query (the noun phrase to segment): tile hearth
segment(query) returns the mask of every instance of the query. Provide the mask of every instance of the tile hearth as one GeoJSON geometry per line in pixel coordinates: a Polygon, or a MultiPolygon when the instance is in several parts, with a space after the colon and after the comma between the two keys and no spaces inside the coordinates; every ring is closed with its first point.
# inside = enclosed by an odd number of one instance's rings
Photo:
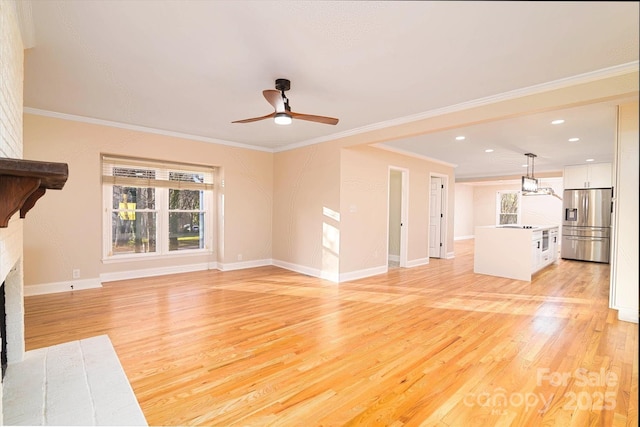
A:
{"type": "Polygon", "coordinates": [[[76,425],[91,426],[108,425],[147,426],[147,423],[107,334],[90,338],[26,352],[23,362],[9,364],[4,381],[3,398],[4,425],[28,425],[32,426],[53,425],[76,425]]]}

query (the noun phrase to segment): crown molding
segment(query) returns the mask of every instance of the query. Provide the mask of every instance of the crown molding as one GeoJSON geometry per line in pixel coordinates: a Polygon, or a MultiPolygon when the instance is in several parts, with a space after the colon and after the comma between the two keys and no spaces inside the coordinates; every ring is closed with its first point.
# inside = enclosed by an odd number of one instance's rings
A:
{"type": "MultiPolygon", "coordinates": [[[[416,114],[376,123],[329,135],[282,146],[271,148],[177,132],[87,117],[27,107],[23,109],[24,113],[125,129],[229,146],[263,152],[277,153],[344,138],[439,116],[541,93],[631,73],[638,72],[640,61],[636,61],[545,83],[514,90],[445,107],[439,108],[416,114]]],[[[406,152],[400,154],[410,155],[432,161],[432,159],[406,152]]],[[[378,148],[388,149],[388,147],[379,146],[378,148]]],[[[446,164],[448,166],[456,167],[456,165],[446,164]]]]}
{"type": "Polygon", "coordinates": [[[586,83],[636,72],[640,69],[639,60],[623,64],[548,82],[481,98],[427,111],[413,115],[376,123],[347,131],[287,145],[274,149],[274,152],[287,151],[293,149],[373,131],[439,116],[506,101],[586,83]]]}
{"type": "Polygon", "coordinates": [[[210,143],[258,151],[269,152],[273,152],[272,149],[240,143],[195,135],[153,128],[93,118],[68,114],[45,110],[38,109],[27,107],[23,107],[23,113],[67,120],[99,125],[161,135],[210,143]]]}

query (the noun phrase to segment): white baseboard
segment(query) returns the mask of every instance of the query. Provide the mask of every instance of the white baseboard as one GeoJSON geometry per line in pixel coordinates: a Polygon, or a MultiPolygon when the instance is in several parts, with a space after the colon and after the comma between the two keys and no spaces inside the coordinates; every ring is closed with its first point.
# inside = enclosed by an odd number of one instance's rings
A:
{"type": "Polygon", "coordinates": [[[630,309],[618,308],[618,319],[621,321],[629,322],[638,324],[639,322],[639,316],[638,309],[630,309]]]}
{"type": "Polygon", "coordinates": [[[302,274],[330,281],[336,283],[340,283],[346,281],[354,280],[388,272],[388,266],[382,266],[339,274],[330,272],[322,271],[312,268],[279,260],[273,260],[273,265],[302,274]]]}
{"type": "Polygon", "coordinates": [[[429,264],[429,258],[427,257],[428,258],[424,258],[412,260],[408,260],[406,266],[408,268],[420,266],[429,264]]]}
{"type": "Polygon", "coordinates": [[[345,273],[341,273],[339,276],[339,282],[351,281],[377,275],[386,273],[388,270],[388,265],[384,265],[382,266],[374,267],[366,269],[349,272],[345,273]]]}
{"type": "Polygon", "coordinates": [[[389,261],[395,262],[399,262],[400,261],[400,257],[399,255],[395,255],[389,254],[388,257],[389,261]]]}
{"type": "Polygon", "coordinates": [[[454,259],[455,257],[455,253],[453,252],[448,252],[446,255],[446,259],[454,259]]]}
{"type": "Polygon", "coordinates": [[[107,282],[120,280],[124,280],[173,274],[207,270],[217,268],[217,263],[202,263],[185,265],[154,268],[116,272],[100,274],[100,282],[107,282]]]}
{"type": "Polygon", "coordinates": [[[465,236],[460,236],[454,237],[454,241],[462,240],[473,239],[474,237],[474,235],[469,235],[465,236]]]}
{"type": "Polygon", "coordinates": [[[30,296],[72,291],[102,287],[101,282],[98,278],[91,278],[93,279],[72,280],[61,282],[57,282],[24,286],[24,296],[30,296]]]}
{"type": "MultiPolygon", "coordinates": [[[[102,287],[101,283],[122,280],[150,277],[215,269],[226,271],[260,267],[272,265],[302,274],[330,281],[336,283],[360,279],[386,273],[388,269],[387,265],[338,274],[274,259],[265,259],[222,264],[215,262],[135,270],[107,273],[102,273],[99,278],[88,279],[24,286],[25,296],[37,295],[102,287]]],[[[424,258],[407,261],[407,268],[415,267],[429,264],[429,258],[424,258]]],[[[448,256],[453,258],[453,252],[448,256]]],[[[392,255],[388,257],[393,260],[392,255]]]]}
{"type": "Polygon", "coordinates": [[[272,260],[272,265],[305,275],[331,281],[338,284],[339,279],[338,274],[324,271],[317,269],[300,265],[279,260],[272,260]]]}
{"type": "Polygon", "coordinates": [[[232,263],[218,263],[218,269],[222,271],[230,271],[251,268],[267,266],[273,265],[273,261],[270,259],[265,259],[263,260],[258,260],[244,261],[232,263]]]}

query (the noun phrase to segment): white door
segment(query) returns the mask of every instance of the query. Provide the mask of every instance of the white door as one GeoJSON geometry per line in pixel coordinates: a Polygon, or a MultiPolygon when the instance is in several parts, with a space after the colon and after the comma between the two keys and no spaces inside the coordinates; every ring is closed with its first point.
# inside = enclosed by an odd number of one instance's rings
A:
{"type": "Polygon", "coordinates": [[[443,245],[441,232],[443,215],[442,208],[442,199],[443,185],[442,178],[438,177],[432,176],[430,182],[430,218],[429,225],[429,257],[441,258],[442,246],[443,245]]]}

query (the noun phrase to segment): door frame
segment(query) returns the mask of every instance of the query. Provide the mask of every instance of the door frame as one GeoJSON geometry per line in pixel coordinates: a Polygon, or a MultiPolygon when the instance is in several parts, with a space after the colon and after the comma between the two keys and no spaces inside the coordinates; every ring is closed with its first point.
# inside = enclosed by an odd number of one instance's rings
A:
{"type": "Polygon", "coordinates": [[[391,171],[401,172],[401,190],[400,194],[401,200],[401,209],[400,220],[401,224],[400,233],[400,246],[399,267],[407,267],[408,239],[408,195],[409,169],[389,165],[387,175],[387,216],[386,257],[386,264],[388,267],[389,257],[388,251],[389,243],[389,235],[390,201],[391,179],[391,171]]]}

